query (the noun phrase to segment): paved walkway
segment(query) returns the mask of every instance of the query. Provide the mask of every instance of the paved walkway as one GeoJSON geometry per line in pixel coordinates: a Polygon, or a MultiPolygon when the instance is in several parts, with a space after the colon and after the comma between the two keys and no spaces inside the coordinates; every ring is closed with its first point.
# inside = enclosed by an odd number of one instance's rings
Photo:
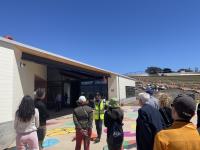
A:
{"type": "MultiPolygon", "coordinates": [[[[75,143],[74,139],[75,135],[74,124],[73,125],[72,115],[68,115],[54,119],[49,120],[48,123],[47,127],[48,131],[44,143],[45,150],[64,150],[68,149],[69,150],[73,150],[75,147],[75,143]]],[[[134,150],[136,149],[135,140],[135,133],[136,125],[135,121],[137,117],[137,113],[138,107],[128,106],[124,106],[123,109],[125,113],[124,124],[124,133],[125,137],[124,142],[124,148],[127,149],[134,150]]],[[[104,126],[103,131],[101,142],[96,144],[92,141],[91,144],[91,150],[107,150],[106,137],[106,129],[104,126]]],[[[93,133],[92,137],[96,137],[96,134],[95,125],[94,123],[93,133]]]]}
{"type": "MultiPolygon", "coordinates": [[[[47,135],[43,144],[45,148],[43,149],[46,150],[74,150],[75,148],[75,141],[74,139],[75,135],[75,131],[72,116],[72,114],[71,114],[60,117],[58,117],[55,119],[48,120],[47,125],[47,135]]],[[[136,121],[137,115],[138,117],[137,111],[139,107],[135,106],[124,106],[123,108],[125,116],[124,119],[124,137],[124,149],[131,150],[136,150],[136,143],[135,139],[136,131],[136,121]]],[[[103,132],[101,142],[96,144],[92,141],[91,142],[90,150],[107,150],[106,137],[106,129],[107,128],[103,127],[103,132]]],[[[96,137],[95,123],[94,125],[92,137],[96,137]]],[[[192,120],[196,125],[196,117],[197,119],[196,115],[192,120]]],[[[15,150],[15,146],[14,148],[8,150],[15,150]]]]}

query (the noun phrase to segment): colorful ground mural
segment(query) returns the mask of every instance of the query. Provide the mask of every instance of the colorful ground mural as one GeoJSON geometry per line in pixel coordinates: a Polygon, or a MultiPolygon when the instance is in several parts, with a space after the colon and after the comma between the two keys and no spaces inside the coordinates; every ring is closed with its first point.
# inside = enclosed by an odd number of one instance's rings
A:
{"type": "MultiPolygon", "coordinates": [[[[67,115],[65,116],[50,120],[48,120],[47,125],[47,135],[43,144],[44,148],[44,150],[64,150],[68,149],[69,150],[73,150],[75,147],[75,129],[74,127],[72,115],[67,115]]],[[[124,127],[123,125],[124,133],[124,141],[123,146],[124,150],[136,150],[136,125],[137,113],[138,107],[134,106],[125,106],[124,108],[123,106],[124,114],[124,127]]],[[[104,126],[103,130],[101,142],[96,144],[92,141],[96,138],[97,134],[96,136],[95,124],[92,125],[94,125],[92,135],[90,149],[93,150],[108,150],[107,144],[106,141],[106,132],[107,130],[104,126]]],[[[196,115],[192,120],[196,125],[196,115]]],[[[14,150],[16,149],[13,145],[13,147],[8,150],[14,150]]]]}
{"type": "MultiPolygon", "coordinates": [[[[46,138],[43,144],[45,150],[53,150],[57,149],[62,150],[68,149],[73,150],[75,147],[75,130],[72,115],[67,115],[69,116],[66,116],[54,119],[48,121],[47,125],[47,129],[48,129],[46,138]]],[[[138,107],[128,106],[122,108],[126,111],[124,111],[124,127],[123,125],[124,133],[124,141],[123,145],[124,149],[127,149],[134,150],[136,146],[135,137],[136,133],[136,125],[135,121],[137,118],[137,111],[138,107]]],[[[94,144],[93,140],[95,139],[97,135],[96,136],[95,123],[94,126],[91,141],[91,150],[107,150],[106,135],[107,130],[104,126],[103,131],[103,133],[102,138],[100,143],[94,144]]]]}

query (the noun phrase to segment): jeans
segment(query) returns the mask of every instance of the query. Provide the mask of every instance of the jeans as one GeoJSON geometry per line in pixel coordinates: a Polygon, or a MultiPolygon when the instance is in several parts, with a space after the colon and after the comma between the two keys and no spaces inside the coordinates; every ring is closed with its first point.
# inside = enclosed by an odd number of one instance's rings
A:
{"type": "Polygon", "coordinates": [[[95,120],[95,122],[97,133],[97,138],[101,139],[99,138],[101,138],[102,130],[103,120],[95,120]]]}

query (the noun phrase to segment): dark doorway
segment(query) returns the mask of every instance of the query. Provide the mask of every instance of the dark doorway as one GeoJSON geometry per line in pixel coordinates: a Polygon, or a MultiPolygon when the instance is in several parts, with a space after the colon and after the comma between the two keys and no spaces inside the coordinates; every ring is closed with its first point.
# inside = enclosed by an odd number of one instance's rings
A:
{"type": "Polygon", "coordinates": [[[71,105],[72,107],[76,107],[77,105],[76,101],[77,101],[80,95],[80,81],[72,81],[71,84],[71,93],[70,91],[71,99],[71,105]]]}
{"type": "MultiPolygon", "coordinates": [[[[47,93],[47,81],[35,75],[34,86],[34,91],[39,88],[44,88],[46,93],[47,93]]],[[[47,99],[47,95],[45,95],[45,102],[47,99]]]]}

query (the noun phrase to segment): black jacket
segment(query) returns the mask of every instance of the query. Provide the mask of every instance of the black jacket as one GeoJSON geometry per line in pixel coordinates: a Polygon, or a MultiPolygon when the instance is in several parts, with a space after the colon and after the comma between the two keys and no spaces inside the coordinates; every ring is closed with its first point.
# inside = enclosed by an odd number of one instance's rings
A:
{"type": "Polygon", "coordinates": [[[157,132],[158,132],[164,128],[165,126],[163,119],[159,111],[151,106],[147,104],[146,103],[143,107],[138,110],[138,116],[137,120],[136,133],[137,149],[140,150],[153,150],[154,138],[157,132]]]}
{"type": "Polygon", "coordinates": [[[106,128],[107,126],[107,138],[110,134],[110,130],[112,127],[114,122],[116,122],[121,125],[123,125],[122,122],[123,122],[124,114],[122,110],[123,109],[117,108],[110,108],[105,112],[104,119],[104,124],[106,128]]]}
{"type": "Polygon", "coordinates": [[[46,106],[43,102],[42,100],[38,99],[36,99],[35,102],[35,107],[38,109],[39,113],[40,126],[45,126],[46,125],[46,121],[49,116],[48,112],[47,111],[46,106]]]}
{"type": "Polygon", "coordinates": [[[78,106],[78,107],[74,109],[73,115],[73,119],[76,129],[85,129],[92,128],[93,118],[93,112],[92,108],[86,105],[82,105],[84,106],[78,106]]]}
{"type": "Polygon", "coordinates": [[[197,128],[199,128],[200,126],[200,104],[199,102],[197,109],[197,128]]]}
{"type": "Polygon", "coordinates": [[[172,110],[171,109],[167,107],[162,107],[164,108],[160,108],[159,111],[161,114],[165,123],[166,127],[170,127],[172,125],[173,121],[172,114],[172,110]]]}

